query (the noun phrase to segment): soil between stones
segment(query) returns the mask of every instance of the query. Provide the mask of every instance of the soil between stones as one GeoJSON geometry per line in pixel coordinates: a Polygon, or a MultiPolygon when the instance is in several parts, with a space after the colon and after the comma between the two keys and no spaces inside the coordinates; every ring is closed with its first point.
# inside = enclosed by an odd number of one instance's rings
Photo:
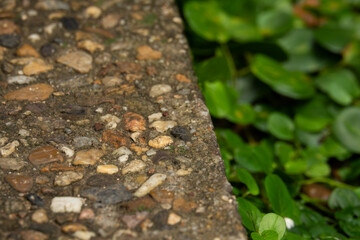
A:
{"type": "Polygon", "coordinates": [[[173,2],[166,0],[114,0],[110,1],[52,0],[23,1],[7,0],[0,3],[0,179],[0,239],[224,239],[247,239],[237,211],[237,205],[225,176],[224,170],[209,114],[198,89],[192,68],[187,43],[182,31],[183,26],[173,2]]]}

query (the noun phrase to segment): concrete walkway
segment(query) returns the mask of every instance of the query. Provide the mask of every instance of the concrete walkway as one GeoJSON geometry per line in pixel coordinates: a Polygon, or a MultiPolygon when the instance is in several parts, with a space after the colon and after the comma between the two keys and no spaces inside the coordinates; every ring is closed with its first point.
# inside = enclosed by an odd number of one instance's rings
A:
{"type": "Polygon", "coordinates": [[[110,0],[106,1],[64,0],[2,0],[0,4],[0,101],[0,239],[42,240],[47,239],[167,239],[188,239],[225,240],[246,239],[246,234],[237,211],[237,204],[225,175],[224,168],[208,111],[197,86],[186,39],[182,33],[183,25],[173,1],[165,0],[110,0]]]}

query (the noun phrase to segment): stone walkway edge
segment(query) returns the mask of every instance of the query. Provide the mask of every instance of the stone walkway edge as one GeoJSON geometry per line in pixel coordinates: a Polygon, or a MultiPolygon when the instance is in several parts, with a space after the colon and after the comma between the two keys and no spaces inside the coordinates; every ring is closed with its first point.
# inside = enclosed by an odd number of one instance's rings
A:
{"type": "Polygon", "coordinates": [[[191,240],[195,239],[216,240],[247,240],[237,209],[236,199],[232,194],[232,188],[225,175],[224,166],[209,113],[197,84],[191,61],[190,50],[183,32],[183,24],[173,0],[2,0],[0,4],[0,230],[0,239],[15,240],[44,240],[48,239],[67,240],[105,240],[138,239],[191,240]]]}

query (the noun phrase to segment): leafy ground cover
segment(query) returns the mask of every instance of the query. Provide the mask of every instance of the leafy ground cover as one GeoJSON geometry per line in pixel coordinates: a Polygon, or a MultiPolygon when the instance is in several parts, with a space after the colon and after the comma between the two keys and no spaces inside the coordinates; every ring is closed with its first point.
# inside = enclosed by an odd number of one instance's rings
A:
{"type": "Polygon", "coordinates": [[[196,73],[208,107],[213,118],[221,151],[226,167],[226,173],[233,186],[239,205],[239,212],[251,238],[271,240],[282,239],[360,239],[360,96],[359,74],[360,70],[360,0],[306,0],[302,1],[280,0],[179,0],[178,4],[185,19],[186,31],[193,55],[196,73]]]}

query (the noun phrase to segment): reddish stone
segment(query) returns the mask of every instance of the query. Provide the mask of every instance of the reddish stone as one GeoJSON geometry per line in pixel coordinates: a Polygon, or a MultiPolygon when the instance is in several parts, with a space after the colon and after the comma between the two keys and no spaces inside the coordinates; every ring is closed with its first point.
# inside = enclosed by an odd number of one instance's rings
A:
{"type": "Polygon", "coordinates": [[[146,73],[150,76],[152,76],[158,74],[158,72],[156,68],[152,66],[148,66],[146,69],[146,73]]]}
{"type": "Polygon", "coordinates": [[[42,146],[44,147],[40,147],[34,150],[29,154],[28,159],[33,165],[37,165],[46,164],[59,161],[62,162],[63,160],[63,158],[60,152],[55,148],[51,146],[42,146]]]}
{"type": "Polygon", "coordinates": [[[129,112],[123,115],[124,118],[125,130],[131,131],[133,132],[145,130],[145,123],[146,125],[145,119],[140,115],[135,113],[129,112]]]}
{"type": "Polygon", "coordinates": [[[27,176],[17,175],[7,175],[5,178],[6,181],[16,190],[20,192],[26,192],[30,191],[33,185],[33,181],[31,177],[27,176]]]}
{"type": "Polygon", "coordinates": [[[152,209],[156,206],[156,202],[150,197],[148,196],[147,196],[122,204],[124,207],[128,208],[129,211],[141,211],[145,210],[152,209]]]}
{"type": "Polygon", "coordinates": [[[182,197],[175,199],[173,202],[173,210],[181,212],[190,212],[197,207],[197,204],[193,202],[189,201],[187,201],[183,198],[182,197]]]}
{"type": "Polygon", "coordinates": [[[122,146],[128,146],[130,141],[119,132],[114,130],[107,130],[103,132],[102,139],[105,142],[111,145],[116,148],[118,148],[122,146]]]}
{"type": "Polygon", "coordinates": [[[21,100],[36,101],[42,101],[48,99],[53,92],[53,88],[49,85],[48,84],[38,83],[40,84],[35,84],[27,86],[22,88],[6,94],[4,97],[5,100],[16,100],[23,101],[21,100]]]}
{"type": "Polygon", "coordinates": [[[49,239],[48,235],[45,234],[41,232],[33,230],[24,230],[20,232],[21,238],[21,239],[26,240],[45,240],[49,239]]]}
{"type": "Polygon", "coordinates": [[[191,83],[191,80],[189,79],[185,76],[181,74],[177,74],[176,76],[176,80],[180,82],[191,83]]]}
{"type": "Polygon", "coordinates": [[[94,125],[94,129],[95,131],[99,131],[103,129],[104,127],[104,125],[100,123],[95,123],[94,125]]]}

